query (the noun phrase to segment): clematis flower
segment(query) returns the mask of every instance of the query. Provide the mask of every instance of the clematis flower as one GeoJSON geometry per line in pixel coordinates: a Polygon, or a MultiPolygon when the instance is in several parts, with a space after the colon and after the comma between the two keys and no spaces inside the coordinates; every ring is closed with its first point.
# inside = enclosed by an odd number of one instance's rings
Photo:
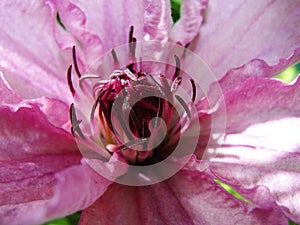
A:
{"type": "MultiPolygon", "coordinates": [[[[79,224],[287,224],[289,219],[300,223],[300,140],[298,129],[300,125],[300,84],[299,78],[289,85],[272,77],[288,66],[300,60],[299,1],[254,1],[187,0],[182,2],[181,17],[177,23],[172,24],[169,1],[83,1],[79,0],[17,1],[1,1],[0,64],[0,153],[1,170],[0,187],[0,224],[37,224],[83,210],[79,224]],[[181,165],[178,172],[161,181],[145,186],[128,185],[120,179],[130,172],[130,166],[140,167],[158,164],[166,159],[181,165]],[[132,142],[120,117],[110,117],[106,114],[114,112],[113,103],[123,91],[128,94],[120,102],[130,103],[131,97],[145,89],[153,95],[140,99],[139,104],[131,108],[138,116],[136,120],[129,120],[129,129],[137,140],[132,142]],[[169,156],[180,138],[186,141],[197,127],[199,127],[195,149],[186,147],[193,152],[182,152],[169,160],[169,156]],[[189,78],[189,71],[195,71],[197,63],[194,53],[208,64],[217,80],[208,80],[205,65],[199,65],[197,75],[189,78]],[[224,190],[215,180],[228,184],[249,201],[238,199],[224,190]],[[151,62],[142,65],[138,62],[159,55],[169,63],[158,64],[151,62]],[[164,126],[150,125],[157,115],[166,121],[164,126]],[[156,146],[156,138],[164,135],[158,134],[162,130],[167,131],[164,141],[156,146]],[[224,132],[225,137],[221,144],[214,138],[214,134],[224,132]],[[154,150],[143,153],[137,148],[145,145],[154,150]],[[191,98],[179,96],[180,88],[185,89],[191,98]],[[176,50],[184,49],[180,53],[163,47],[168,42],[176,50]],[[217,149],[216,155],[205,155],[206,149],[217,149]],[[181,109],[176,113],[176,104],[170,105],[173,99],[181,109]],[[106,65],[106,57],[111,60],[106,65]],[[181,164],[188,155],[188,160],[181,164]]],[[[143,180],[152,181],[153,177],[142,174],[143,180]]],[[[127,115],[131,112],[121,107],[118,111],[127,115]]]]}

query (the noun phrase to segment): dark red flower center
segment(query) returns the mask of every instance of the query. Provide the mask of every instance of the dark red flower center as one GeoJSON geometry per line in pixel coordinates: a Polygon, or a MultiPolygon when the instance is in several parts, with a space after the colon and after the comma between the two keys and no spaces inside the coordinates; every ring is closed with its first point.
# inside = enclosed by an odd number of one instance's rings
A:
{"type": "MultiPolygon", "coordinates": [[[[172,154],[176,147],[182,134],[191,121],[191,116],[190,107],[195,100],[196,94],[196,87],[194,82],[191,78],[192,95],[189,105],[176,92],[182,81],[179,58],[175,55],[175,60],[176,64],[171,80],[168,80],[164,75],[154,76],[144,71],[134,60],[125,68],[113,71],[108,80],[103,80],[93,85],[93,92],[94,103],[91,108],[90,121],[93,130],[89,137],[85,138],[85,132],[81,130],[80,124],[82,120],[78,120],[75,111],[74,104],[71,105],[70,115],[72,124],[72,132],[74,136],[78,136],[81,140],[85,140],[90,149],[97,146],[105,150],[110,154],[116,153],[121,155],[126,159],[128,163],[136,165],[150,165],[155,164],[165,159],[172,154]],[[182,109],[178,111],[177,105],[182,109]]],[[[135,59],[136,40],[133,36],[133,27],[131,27],[129,37],[129,58],[135,59]]],[[[80,82],[90,76],[82,76],[78,68],[76,57],[75,48],[73,48],[73,64],[80,82]]],[[[72,66],[70,66],[67,74],[68,82],[71,92],[75,96],[76,92],[73,86],[71,76],[72,66]]],[[[118,57],[114,49],[111,52],[112,58],[117,65],[118,63],[118,57]]],[[[92,78],[100,78],[96,76],[92,78]]]]}
{"type": "Polygon", "coordinates": [[[160,77],[161,83],[154,79],[151,75],[144,72],[136,72],[128,66],[125,70],[120,70],[114,71],[109,80],[98,89],[96,101],[93,108],[92,117],[98,117],[101,129],[100,133],[102,143],[112,152],[120,152],[130,163],[137,164],[151,164],[156,163],[164,159],[171,154],[178,140],[181,127],[180,116],[173,106],[172,101],[174,101],[171,89],[166,79],[162,76],[160,77]],[[159,139],[161,143],[154,143],[159,139]]]}

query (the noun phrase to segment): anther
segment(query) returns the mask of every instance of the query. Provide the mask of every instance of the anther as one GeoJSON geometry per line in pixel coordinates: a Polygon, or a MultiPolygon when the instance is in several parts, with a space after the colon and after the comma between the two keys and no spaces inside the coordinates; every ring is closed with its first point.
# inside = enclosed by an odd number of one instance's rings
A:
{"type": "Polygon", "coordinates": [[[184,50],[182,56],[183,57],[185,57],[186,53],[188,48],[191,43],[190,42],[188,43],[184,46],[184,50]]]}
{"type": "Polygon", "coordinates": [[[186,112],[189,119],[191,119],[191,113],[187,105],[184,101],[179,95],[175,95],[176,98],[182,106],[186,112]]]}
{"type": "Polygon", "coordinates": [[[129,36],[129,52],[134,58],[135,56],[136,47],[136,43],[137,39],[133,36],[134,29],[134,26],[132,26],[130,27],[129,36]]]}
{"type": "Polygon", "coordinates": [[[79,84],[80,88],[83,88],[83,84],[84,80],[89,79],[97,79],[101,78],[97,75],[90,74],[82,76],[79,80],[79,84]]]}
{"type": "Polygon", "coordinates": [[[72,65],[70,65],[67,71],[67,80],[69,88],[73,96],[75,95],[75,90],[73,86],[72,79],[72,65]]]}
{"type": "Polygon", "coordinates": [[[134,26],[132,26],[130,27],[129,36],[129,42],[130,44],[133,40],[133,38],[134,26]]]}
{"type": "Polygon", "coordinates": [[[119,62],[118,59],[117,55],[114,49],[112,49],[111,52],[113,58],[115,63],[119,62]]]}
{"type": "Polygon", "coordinates": [[[176,55],[174,55],[175,60],[176,64],[176,68],[175,72],[173,76],[173,80],[175,80],[177,76],[178,77],[180,73],[180,60],[178,56],[176,55]]]}
{"type": "Polygon", "coordinates": [[[192,97],[192,101],[194,104],[196,97],[196,87],[195,83],[193,79],[190,79],[190,81],[192,85],[192,89],[193,93],[192,97]]]}
{"type": "Polygon", "coordinates": [[[137,78],[127,67],[124,71],[124,72],[131,80],[136,81],[137,81],[137,78]]]}
{"type": "Polygon", "coordinates": [[[103,96],[104,92],[103,92],[100,94],[99,95],[96,100],[92,107],[91,113],[90,116],[90,121],[93,121],[94,119],[95,109],[96,111],[97,105],[98,105],[101,98],[103,96]]]}
{"type": "Polygon", "coordinates": [[[72,51],[73,62],[76,73],[80,79],[81,75],[81,74],[79,70],[77,62],[76,53],[75,46],[73,46],[72,51]]]}
{"type": "Polygon", "coordinates": [[[172,83],[171,88],[171,92],[175,92],[180,84],[181,84],[182,80],[182,77],[178,76],[179,77],[176,77],[174,81],[172,83]]]}
{"type": "Polygon", "coordinates": [[[159,91],[163,98],[167,98],[167,96],[162,86],[156,81],[152,75],[148,74],[147,77],[151,79],[156,87],[159,91]]]}
{"type": "Polygon", "coordinates": [[[82,121],[77,119],[76,113],[75,110],[74,103],[72,103],[70,107],[70,118],[72,126],[71,128],[71,132],[73,135],[74,137],[75,133],[76,132],[77,132],[79,136],[83,139],[85,139],[85,138],[79,126],[79,125],[82,121]]]}
{"type": "Polygon", "coordinates": [[[135,55],[137,43],[136,44],[137,39],[134,37],[133,36],[133,40],[131,44],[130,43],[131,47],[131,54],[134,58],[135,56],[135,55]]]}
{"type": "Polygon", "coordinates": [[[125,144],[118,147],[118,152],[121,152],[125,150],[130,149],[138,145],[144,144],[149,142],[150,141],[146,138],[143,138],[139,139],[134,139],[130,141],[125,144]]]}

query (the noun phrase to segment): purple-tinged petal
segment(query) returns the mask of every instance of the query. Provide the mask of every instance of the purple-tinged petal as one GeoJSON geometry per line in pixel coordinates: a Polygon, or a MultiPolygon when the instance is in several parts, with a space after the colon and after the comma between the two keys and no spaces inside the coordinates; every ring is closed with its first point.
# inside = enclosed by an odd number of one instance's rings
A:
{"type": "Polygon", "coordinates": [[[278,74],[284,69],[294,62],[300,58],[300,47],[290,58],[286,59],[280,59],[278,64],[271,66],[268,65],[265,61],[257,59],[252,60],[248,63],[238,68],[231,69],[219,80],[219,84],[222,89],[222,90],[225,94],[228,91],[235,89],[237,87],[247,79],[253,77],[257,76],[258,77],[273,77],[278,74]]]}
{"type": "Polygon", "coordinates": [[[50,124],[43,113],[37,107],[31,106],[23,106],[21,102],[19,106],[1,106],[0,109],[0,157],[1,177],[0,181],[1,189],[1,206],[0,210],[1,218],[1,224],[16,224],[22,222],[22,218],[28,216],[29,211],[25,211],[22,209],[33,207],[42,201],[51,197],[55,183],[54,174],[70,166],[80,163],[81,156],[78,151],[73,139],[67,132],[50,124]]]}
{"type": "Polygon", "coordinates": [[[55,126],[61,128],[66,129],[69,133],[70,131],[71,125],[69,115],[69,109],[70,107],[68,106],[63,102],[59,100],[55,99],[51,99],[46,97],[42,97],[42,98],[31,100],[26,100],[22,102],[22,106],[29,106],[38,107],[43,114],[45,114],[46,117],[49,122],[55,126]]]}
{"type": "MultiPolygon", "coordinates": [[[[279,80],[259,77],[250,77],[230,91],[224,88],[224,96],[226,107],[226,129],[227,133],[237,133],[244,130],[251,125],[268,121],[285,118],[300,117],[300,81],[299,77],[293,84],[287,84],[279,80]]],[[[223,113],[224,109],[219,108],[215,113],[216,121],[219,119],[224,119],[223,113]]],[[[229,86],[231,86],[230,81],[236,83],[238,82],[231,77],[226,81],[229,86]]],[[[223,85],[221,80],[220,84],[223,85]]]]}
{"type": "Polygon", "coordinates": [[[168,37],[170,29],[171,29],[172,22],[170,6],[170,2],[161,0],[157,1],[149,0],[144,0],[143,31],[144,39],[141,40],[149,40],[166,41],[168,37]]]}
{"type": "MultiPolygon", "coordinates": [[[[300,159],[299,146],[298,148],[298,152],[286,152],[263,147],[243,146],[244,145],[248,145],[246,137],[244,137],[246,141],[233,144],[232,142],[228,141],[228,146],[221,149],[218,156],[210,166],[210,170],[220,179],[233,186],[242,186],[247,189],[259,186],[264,186],[268,188],[270,192],[274,197],[278,205],[282,207],[282,211],[291,219],[297,222],[300,222],[300,172],[300,159]]],[[[270,142],[278,138],[284,142],[284,137],[274,137],[270,142]]],[[[291,132],[297,132],[292,129],[291,132]]],[[[260,140],[257,140],[259,146],[260,140]]],[[[251,196],[247,196],[251,200],[251,196]]],[[[276,129],[281,129],[280,126],[276,129]]]]}
{"type": "Polygon", "coordinates": [[[80,8],[66,0],[60,1],[50,0],[46,3],[48,3],[51,9],[52,19],[54,21],[54,25],[55,37],[58,44],[61,49],[71,49],[75,44],[77,47],[77,61],[81,62],[80,69],[85,71],[96,62],[103,53],[103,45],[100,39],[94,31],[87,28],[86,23],[86,16],[80,8]],[[60,19],[63,26],[56,22],[58,14],[60,19]]]}
{"type": "Polygon", "coordinates": [[[5,160],[14,159],[20,159],[29,156],[44,154],[57,154],[78,151],[76,144],[71,134],[62,129],[57,128],[50,124],[45,115],[41,112],[37,106],[32,105],[22,106],[21,104],[15,107],[3,106],[0,109],[0,123],[1,127],[0,134],[0,147],[1,159],[5,160]]]}
{"type": "MultiPolygon", "coordinates": [[[[298,167],[299,161],[300,137],[298,132],[300,125],[300,109],[299,105],[300,97],[300,78],[296,79],[292,84],[287,84],[275,79],[266,78],[263,76],[269,76],[277,68],[267,66],[263,61],[256,60],[243,67],[238,69],[232,70],[224,77],[219,82],[224,92],[224,97],[226,105],[226,115],[227,119],[226,138],[220,151],[217,160],[224,163],[224,165],[220,164],[218,171],[220,179],[224,179],[232,185],[234,180],[238,180],[233,185],[240,185],[251,188],[261,185],[265,185],[275,197],[277,204],[281,205],[288,216],[294,220],[299,221],[299,201],[297,201],[300,188],[299,178],[300,172],[298,167]],[[254,69],[257,64],[257,74],[254,69]]],[[[217,120],[220,112],[216,110],[215,115],[217,120]]]]}
{"type": "Polygon", "coordinates": [[[227,135],[223,147],[219,151],[217,161],[223,162],[216,173],[219,173],[221,178],[228,178],[228,182],[232,182],[235,180],[239,184],[249,188],[259,185],[264,185],[270,189],[271,193],[275,196],[277,203],[287,209],[286,214],[295,221],[299,221],[300,209],[299,195],[300,185],[298,181],[300,178],[300,160],[299,156],[300,142],[300,136],[299,132],[300,122],[300,110],[299,106],[300,96],[300,81],[299,77],[293,84],[286,84],[278,80],[258,77],[246,79],[239,87],[231,91],[227,91],[224,96],[227,107],[227,135]]]}
{"type": "Polygon", "coordinates": [[[169,1],[165,1],[161,0],[157,1],[150,0],[138,1],[130,0],[124,1],[116,0],[108,2],[109,1],[94,1],[72,0],[73,3],[77,5],[86,13],[87,19],[87,26],[96,30],[103,43],[105,43],[104,50],[107,51],[117,46],[128,43],[129,39],[129,31],[131,26],[134,26],[134,32],[133,36],[137,38],[138,42],[145,39],[150,40],[166,40],[168,37],[168,33],[172,24],[169,1]]]}
{"type": "Polygon", "coordinates": [[[0,194],[1,198],[0,205],[0,223],[3,224],[28,224],[36,224],[45,221],[38,210],[45,210],[46,202],[45,200],[51,199],[53,195],[53,189],[56,184],[55,173],[63,170],[80,162],[80,155],[76,153],[68,153],[66,154],[48,154],[29,157],[25,157],[22,159],[17,159],[13,158],[9,160],[1,160],[0,163],[1,176],[0,185],[0,194]],[[40,208],[32,211],[37,204],[40,208]]]}
{"type": "Polygon", "coordinates": [[[19,96],[13,91],[4,77],[1,71],[0,72],[0,104],[16,104],[20,102],[22,100],[20,96],[19,96]]]}
{"type": "Polygon", "coordinates": [[[159,224],[234,224],[272,224],[276,221],[277,224],[288,224],[287,219],[283,216],[279,210],[270,208],[266,209],[261,209],[247,206],[247,204],[236,199],[221,188],[209,177],[203,173],[195,172],[181,172],[166,182],[150,186],[142,187],[132,187],[117,185],[119,184],[112,185],[102,197],[90,207],[83,212],[80,223],[81,225],[86,224],[159,224]]]}
{"type": "Polygon", "coordinates": [[[57,184],[54,190],[54,194],[50,202],[46,212],[46,216],[48,220],[64,216],[86,208],[96,201],[100,196],[102,196],[108,187],[112,182],[102,177],[98,174],[86,164],[81,165],[73,167],[60,173],[56,174],[57,184]]]}
{"type": "MultiPolygon", "coordinates": [[[[39,224],[55,218],[59,218],[85,208],[89,206],[104,193],[111,182],[101,177],[87,165],[78,165],[70,167],[71,156],[63,156],[59,155],[53,156],[48,155],[43,157],[35,157],[35,159],[28,159],[22,163],[16,161],[14,166],[8,167],[5,172],[11,173],[5,183],[0,182],[1,192],[0,220],[1,224],[19,224],[26,225],[39,224]],[[19,177],[12,176],[12,173],[16,173],[19,177]]],[[[78,156],[73,155],[78,164],[78,156]]]]}
{"type": "MultiPolygon", "coordinates": [[[[265,1],[244,1],[242,0],[234,1],[211,0],[208,7],[205,21],[201,27],[199,36],[195,42],[196,46],[194,46],[196,51],[210,66],[215,74],[219,77],[223,76],[228,69],[241,66],[252,59],[257,58],[264,60],[270,65],[277,64],[280,58],[289,58],[300,45],[299,41],[300,37],[299,29],[300,21],[299,13],[300,7],[300,3],[294,0],[280,1],[269,0],[265,1]]],[[[297,62],[300,56],[298,55],[297,62]]]]}
{"type": "Polygon", "coordinates": [[[110,182],[100,176],[84,163],[80,166],[80,161],[82,157],[71,135],[61,128],[53,126],[41,110],[42,108],[46,113],[49,108],[53,107],[53,103],[58,105],[58,103],[49,99],[39,100],[33,101],[25,101],[16,106],[0,106],[0,123],[1,127],[0,134],[0,170],[1,174],[0,183],[0,224],[39,224],[48,220],[70,214],[87,207],[100,197],[110,182]],[[37,103],[41,105],[33,105],[37,103]]]}
{"type": "Polygon", "coordinates": [[[24,98],[33,98],[43,96],[55,97],[70,103],[71,95],[68,90],[65,76],[66,72],[66,67],[71,61],[70,55],[61,51],[58,47],[53,36],[51,17],[49,7],[42,1],[33,1],[29,2],[21,1],[1,1],[0,6],[0,21],[1,25],[0,32],[0,68],[13,89],[24,98]]]}
{"type": "Polygon", "coordinates": [[[171,31],[170,38],[170,39],[176,43],[179,43],[184,46],[191,42],[199,32],[201,24],[203,20],[203,14],[208,4],[208,0],[188,0],[182,2],[181,11],[181,16],[179,20],[175,24],[171,31]]]}

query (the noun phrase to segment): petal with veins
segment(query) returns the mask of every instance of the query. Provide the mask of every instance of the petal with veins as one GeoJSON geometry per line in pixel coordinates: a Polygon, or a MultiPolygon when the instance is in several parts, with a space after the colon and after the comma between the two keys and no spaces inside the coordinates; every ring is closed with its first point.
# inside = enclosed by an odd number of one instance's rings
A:
{"type": "MultiPolygon", "coordinates": [[[[237,133],[242,131],[251,125],[263,122],[284,118],[300,117],[300,104],[298,103],[300,100],[300,81],[299,77],[293,84],[286,84],[279,80],[256,77],[251,77],[247,79],[234,89],[228,90],[224,93],[224,97],[226,105],[226,133],[237,133]]],[[[215,112],[216,122],[219,118],[224,119],[223,115],[219,113],[224,111],[224,109],[219,109],[215,112]]]]}
{"type": "Polygon", "coordinates": [[[44,95],[57,98],[70,103],[71,95],[69,92],[65,80],[67,66],[71,60],[69,55],[61,51],[58,47],[53,36],[51,17],[48,6],[42,1],[33,1],[29,2],[19,1],[1,1],[0,6],[0,20],[1,24],[0,33],[0,68],[3,72],[6,78],[14,90],[23,97],[28,98],[40,97],[44,95]]]}
{"type": "Polygon", "coordinates": [[[87,165],[80,165],[80,161],[82,157],[71,135],[64,130],[53,126],[47,119],[40,109],[46,109],[53,106],[50,99],[44,102],[42,107],[37,107],[32,101],[30,104],[26,101],[17,106],[0,106],[0,151],[1,155],[0,162],[0,170],[1,174],[0,183],[0,224],[19,224],[21,220],[23,224],[39,224],[48,220],[70,214],[87,207],[103,194],[107,187],[111,182],[101,177],[87,165]],[[35,214],[27,213],[34,209],[35,214]]]}
{"type": "Polygon", "coordinates": [[[273,220],[280,224],[287,224],[286,220],[276,206],[263,209],[253,207],[249,207],[247,213],[247,204],[232,198],[232,196],[224,192],[213,180],[203,173],[187,171],[178,174],[169,180],[155,185],[143,187],[127,187],[116,184],[111,186],[105,194],[93,205],[83,212],[80,224],[139,224],[204,224],[272,224],[273,220]]]}
{"type": "Polygon", "coordinates": [[[129,39],[129,32],[130,26],[134,26],[134,35],[139,42],[145,39],[150,40],[166,40],[168,37],[168,33],[172,24],[169,1],[165,1],[161,0],[157,1],[150,0],[138,1],[130,0],[122,1],[118,0],[110,1],[93,1],[71,0],[77,5],[86,13],[87,19],[87,26],[94,28],[104,44],[105,43],[104,50],[107,51],[117,46],[128,43],[129,39]]]}
{"type": "Polygon", "coordinates": [[[16,104],[22,101],[21,97],[17,95],[14,91],[15,90],[12,90],[10,86],[4,77],[1,71],[0,72],[0,104],[16,104]]]}
{"type": "Polygon", "coordinates": [[[292,0],[282,1],[267,0],[263,1],[240,0],[236,1],[210,0],[204,24],[201,27],[199,36],[193,44],[197,53],[207,62],[218,77],[222,77],[229,68],[239,67],[248,62],[252,59],[257,58],[264,60],[271,65],[277,64],[280,58],[289,58],[299,46],[300,32],[299,34],[300,17],[298,16],[300,8],[300,2],[292,0]]]}
{"type": "Polygon", "coordinates": [[[179,21],[177,21],[172,29],[170,36],[170,39],[176,43],[179,43],[184,46],[192,41],[196,36],[199,32],[201,24],[203,19],[203,15],[208,4],[208,0],[187,0],[182,2],[181,9],[181,15],[179,21]]]}
{"type": "Polygon", "coordinates": [[[51,8],[52,20],[54,21],[53,26],[55,37],[57,42],[61,49],[71,49],[74,45],[78,46],[77,51],[78,54],[77,61],[81,62],[79,66],[82,72],[89,70],[104,52],[103,51],[103,45],[100,39],[97,35],[94,30],[87,28],[86,23],[86,16],[84,12],[78,7],[67,0],[61,1],[57,1],[53,0],[47,2],[51,8]],[[58,15],[64,27],[62,28],[60,24],[56,22],[57,18],[57,14],[58,15]]]}

